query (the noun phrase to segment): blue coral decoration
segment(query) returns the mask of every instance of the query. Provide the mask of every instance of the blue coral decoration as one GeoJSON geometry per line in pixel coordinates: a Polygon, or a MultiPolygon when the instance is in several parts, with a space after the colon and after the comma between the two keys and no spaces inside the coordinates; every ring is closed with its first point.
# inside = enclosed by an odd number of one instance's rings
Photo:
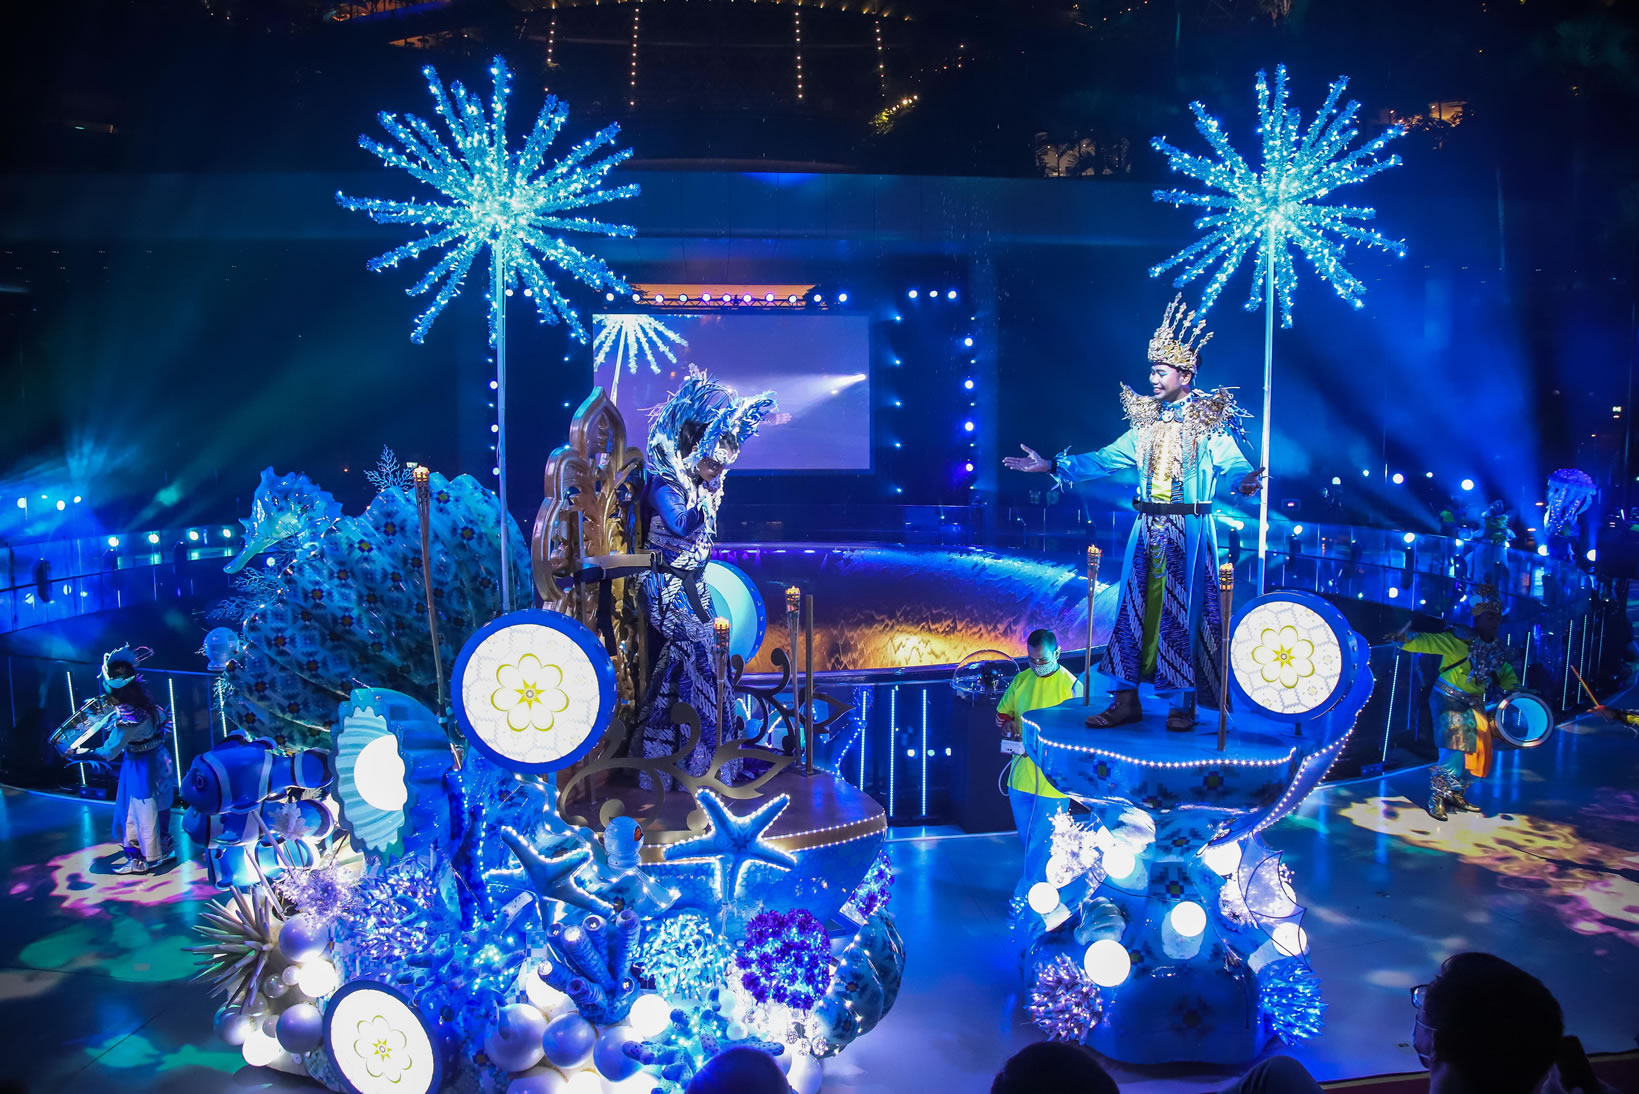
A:
{"type": "Polygon", "coordinates": [[[769,911],[758,914],[748,924],[745,939],[734,956],[740,984],[747,994],[759,1004],[777,1004],[803,1013],[811,1010],[826,991],[831,975],[829,939],[822,924],[804,908],[788,912],[769,911]]]}
{"type": "Polygon", "coordinates": [[[1289,1045],[1316,1036],[1321,1031],[1326,1004],[1321,997],[1319,978],[1303,959],[1287,958],[1267,964],[1259,973],[1259,1007],[1274,1034],[1289,1045]]]}
{"type": "Polygon", "coordinates": [[[547,933],[550,961],[543,963],[538,973],[549,986],[569,996],[582,1016],[598,1025],[616,1024],[626,1017],[640,989],[630,967],[641,939],[642,921],[630,908],[607,920],[598,915],[589,915],[577,925],[555,924],[547,933]]]}
{"type": "Polygon", "coordinates": [[[623,1047],[624,1052],[659,1078],[658,1089],[671,1094],[682,1091],[705,1063],[727,1049],[738,1047],[751,1047],[775,1056],[783,1054],[785,1045],[751,1036],[737,1038],[730,1036],[730,1031],[738,1022],[720,1012],[725,996],[715,989],[708,1000],[698,1006],[673,1009],[671,1016],[671,1024],[657,1036],[645,1041],[628,1041],[623,1047]]]}

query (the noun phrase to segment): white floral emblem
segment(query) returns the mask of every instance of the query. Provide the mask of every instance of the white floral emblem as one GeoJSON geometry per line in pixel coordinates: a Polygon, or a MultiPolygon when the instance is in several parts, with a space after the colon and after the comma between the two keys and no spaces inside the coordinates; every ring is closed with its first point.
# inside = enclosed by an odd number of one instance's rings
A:
{"type": "Polygon", "coordinates": [[[1260,668],[1263,681],[1270,684],[1279,683],[1283,688],[1294,689],[1300,680],[1315,675],[1313,659],[1315,651],[1314,642],[1300,636],[1295,626],[1285,625],[1278,629],[1268,628],[1262,631],[1259,644],[1251,650],[1251,658],[1260,668]]]}
{"type": "Polygon", "coordinates": [[[556,716],[569,708],[569,696],[561,687],[565,675],[558,665],[543,663],[534,653],[525,653],[516,664],[502,664],[496,671],[497,688],[492,692],[491,701],[494,708],[506,714],[508,726],[518,733],[530,728],[544,732],[553,730],[556,716]]]}
{"type": "Polygon", "coordinates": [[[390,1083],[399,1083],[413,1065],[413,1057],[408,1048],[408,1037],[384,1016],[377,1015],[370,1019],[359,1021],[356,1026],[356,1038],[353,1045],[353,1052],[365,1062],[366,1071],[372,1078],[383,1078],[390,1083]]]}

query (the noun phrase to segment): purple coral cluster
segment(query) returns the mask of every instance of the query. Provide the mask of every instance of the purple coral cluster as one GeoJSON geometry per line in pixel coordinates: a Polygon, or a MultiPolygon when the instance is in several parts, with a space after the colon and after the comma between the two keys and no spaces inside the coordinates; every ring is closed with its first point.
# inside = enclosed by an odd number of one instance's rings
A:
{"type": "Polygon", "coordinates": [[[799,909],[789,912],[768,911],[758,914],[748,924],[745,938],[735,955],[741,985],[758,1004],[774,1003],[805,1012],[812,1009],[827,989],[831,973],[829,939],[823,926],[808,910],[799,909]]]}
{"type": "Polygon", "coordinates": [[[865,876],[848,901],[863,920],[887,907],[895,879],[886,852],[879,852],[865,876]]]}

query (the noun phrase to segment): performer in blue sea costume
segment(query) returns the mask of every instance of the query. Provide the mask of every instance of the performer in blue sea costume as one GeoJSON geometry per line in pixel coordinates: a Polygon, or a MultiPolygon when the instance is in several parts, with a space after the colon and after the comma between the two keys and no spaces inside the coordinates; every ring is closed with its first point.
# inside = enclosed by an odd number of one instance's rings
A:
{"type": "Polygon", "coordinates": [[[1210,512],[1221,478],[1239,476],[1239,493],[1254,496],[1261,487],[1262,469],[1253,470],[1236,442],[1243,413],[1227,388],[1198,393],[1194,388],[1201,349],[1211,337],[1179,296],[1168,307],[1149,344],[1151,397],[1140,396],[1123,383],[1120,398],[1130,428],[1112,444],[1093,452],[1046,459],[1022,444],[1026,456],[1003,460],[1010,470],[1051,473],[1065,486],[1130,469],[1137,469],[1136,519],[1126,553],[1116,623],[1098,671],[1111,681],[1112,704],[1087,720],[1095,728],[1136,722],[1142,717],[1136,690],[1140,682],[1152,680],[1156,693],[1172,699],[1167,728],[1186,732],[1195,726],[1195,692],[1203,690],[1216,701],[1219,679],[1221,619],[1217,575],[1218,553],[1210,512]]]}
{"type": "Polygon", "coordinates": [[[649,515],[645,546],[660,553],[661,568],[646,575],[642,585],[643,608],[659,642],[639,716],[642,755],[668,755],[682,746],[681,731],[670,718],[670,707],[677,702],[688,703],[701,715],[702,737],[684,764],[691,773],[703,774],[720,739],[718,691],[713,658],[715,613],[703,575],[714,545],[726,471],[775,405],[772,391],[746,399],[693,366],[678,391],[652,412],[646,461],[645,510],[649,515]]]}
{"type": "Polygon", "coordinates": [[[125,848],[126,859],[113,868],[117,874],[147,873],[175,854],[168,824],[176,786],[176,776],[167,740],[171,727],[170,715],[153,701],[137,673],[138,656],[128,645],[103,656],[101,682],[113,709],[106,732],[106,743],[89,753],[104,762],[119,758],[120,766],[113,822],[113,838],[125,848]]]}

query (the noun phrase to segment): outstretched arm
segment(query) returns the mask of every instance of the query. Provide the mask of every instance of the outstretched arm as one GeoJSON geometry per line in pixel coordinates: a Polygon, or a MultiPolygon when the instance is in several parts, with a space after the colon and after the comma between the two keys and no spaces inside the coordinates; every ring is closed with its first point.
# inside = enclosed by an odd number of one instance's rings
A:
{"type": "Polygon", "coordinates": [[[1130,429],[1111,444],[1095,451],[1076,455],[1062,455],[1052,460],[1045,459],[1027,446],[1020,445],[1027,456],[1004,458],[1004,465],[1012,470],[1051,473],[1062,486],[1070,486],[1076,483],[1106,476],[1115,472],[1138,466],[1136,434],[1130,429]]]}

